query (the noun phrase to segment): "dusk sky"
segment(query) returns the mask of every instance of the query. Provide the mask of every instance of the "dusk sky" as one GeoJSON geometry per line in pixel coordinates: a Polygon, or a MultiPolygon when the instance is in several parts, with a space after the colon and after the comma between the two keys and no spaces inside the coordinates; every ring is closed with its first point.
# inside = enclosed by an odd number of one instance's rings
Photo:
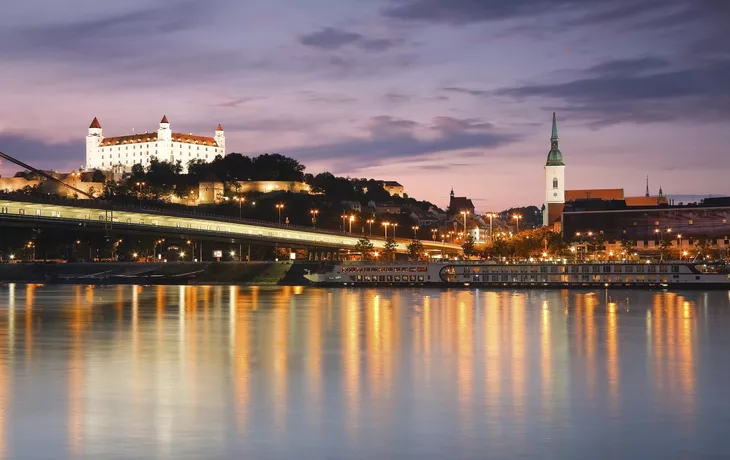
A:
{"type": "MultiPolygon", "coordinates": [[[[557,112],[568,188],[625,188],[627,194],[642,195],[647,173],[654,193],[661,183],[667,194],[730,194],[730,0],[177,0],[24,0],[0,5],[0,150],[38,167],[66,171],[82,165],[87,127],[96,115],[108,136],[155,130],[164,113],[175,131],[211,135],[218,122],[225,127],[228,151],[250,155],[275,151],[298,159],[311,171],[400,181],[410,195],[445,207],[452,185],[457,194],[472,197],[479,212],[543,202],[543,168],[549,147],[551,112],[557,112]]],[[[10,175],[19,168],[3,163],[0,172],[10,175]]]]}

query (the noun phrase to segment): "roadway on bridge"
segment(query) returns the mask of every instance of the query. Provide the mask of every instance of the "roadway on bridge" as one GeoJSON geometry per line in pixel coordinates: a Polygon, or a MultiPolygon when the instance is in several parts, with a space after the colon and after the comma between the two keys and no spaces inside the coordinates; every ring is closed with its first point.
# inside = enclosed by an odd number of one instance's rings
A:
{"type": "MultiPolygon", "coordinates": [[[[111,226],[119,230],[132,230],[181,235],[219,237],[241,240],[291,245],[295,247],[323,247],[343,249],[354,249],[361,236],[296,227],[239,220],[218,218],[167,214],[163,212],[124,208],[109,210],[97,207],[75,205],[70,202],[36,202],[2,198],[0,202],[0,219],[29,226],[36,222],[42,222],[46,224],[97,225],[111,226]]],[[[425,250],[432,252],[460,253],[462,248],[458,245],[435,241],[421,240],[425,250]]],[[[373,236],[369,238],[377,250],[383,250],[386,239],[373,236]]],[[[397,251],[403,253],[410,240],[398,239],[397,251]]]]}

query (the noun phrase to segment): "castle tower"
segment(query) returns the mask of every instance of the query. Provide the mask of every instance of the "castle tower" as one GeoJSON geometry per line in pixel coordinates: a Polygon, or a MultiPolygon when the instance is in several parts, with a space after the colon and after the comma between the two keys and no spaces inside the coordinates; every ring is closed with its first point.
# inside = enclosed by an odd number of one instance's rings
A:
{"type": "Polygon", "coordinates": [[[172,134],[170,128],[170,124],[165,114],[159,124],[158,135],[158,141],[161,142],[172,141],[172,134]]]}
{"type": "Polygon", "coordinates": [[[215,131],[215,135],[214,138],[219,148],[220,147],[225,153],[225,136],[224,131],[221,125],[222,124],[218,124],[215,131]]]}
{"type": "Polygon", "coordinates": [[[544,168],[545,172],[545,212],[543,212],[543,225],[550,225],[555,222],[562,212],[565,201],[565,167],[562,154],[559,149],[559,141],[556,118],[556,114],[553,112],[551,143],[551,148],[548,154],[546,164],[544,168]]]}
{"type": "Polygon", "coordinates": [[[96,167],[96,155],[99,145],[103,139],[103,133],[101,124],[95,116],[88,129],[88,133],[86,137],[86,167],[91,168],[96,167]]]}

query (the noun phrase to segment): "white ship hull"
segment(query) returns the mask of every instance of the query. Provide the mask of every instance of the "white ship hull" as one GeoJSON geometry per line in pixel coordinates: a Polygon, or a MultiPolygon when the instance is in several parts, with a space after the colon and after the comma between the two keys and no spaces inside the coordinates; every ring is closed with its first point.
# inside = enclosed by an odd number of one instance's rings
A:
{"type": "Polygon", "coordinates": [[[730,277],[726,265],[683,262],[642,263],[618,262],[588,263],[548,263],[500,264],[485,262],[456,261],[429,263],[394,263],[343,262],[325,266],[317,272],[304,276],[314,284],[345,285],[380,285],[403,286],[424,285],[492,287],[553,287],[560,288],[597,286],[604,287],[653,287],[690,288],[695,287],[730,288],[730,277]]]}

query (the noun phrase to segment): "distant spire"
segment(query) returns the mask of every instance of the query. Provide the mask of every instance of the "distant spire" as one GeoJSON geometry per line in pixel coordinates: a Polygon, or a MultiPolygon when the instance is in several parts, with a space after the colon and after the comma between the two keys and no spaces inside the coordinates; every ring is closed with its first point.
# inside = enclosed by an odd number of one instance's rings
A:
{"type": "Polygon", "coordinates": [[[163,115],[163,117],[160,123],[168,123],[169,125],[169,122],[166,116],[167,115],[163,115]]]}
{"type": "Polygon", "coordinates": [[[562,154],[559,149],[558,134],[556,116],[555,112],[553,112],[552,124],[551,147],[550,152],[549,150],[546,166],[564,166],[562,154]]]}
{"type": "Polygon", "coordinates": [[[216,130],[217,131],[223,131],[223,129],[221,125],[222,124],[218,124],[216,130]]]}
{"type": "Polygon", "coordinates": [[[560,138],[558,138],[558,134],[556,118],[556,114],[557,113],[553,112],[552,125],[552,132],[551,141],[556,141],[560,138]]]}
{"type": "Polygon", "coordinates": [[[454,193],[453,185],[451,188],[450,197],[453,198],[454,198],[455,194],[454,193]]]}
{"type": "Polygon", "coordinates": [[[663,197],[663,191],[661,186],[660,184],[659,193],[659,197],[663,197]]]}
{"type": "Polygon", "coordinates": [[[649,184],[649,177],[647,174],[646,179],[646,186],[645,197],[650,197],[649,184]]]}
{"type": "Polygon", "coordinates": [[[102,128],[100,124],[100,123],[96,117],[95,116],[92,122],[89,127],[91,130],[91,128],[100,129],[102,128]]]}

